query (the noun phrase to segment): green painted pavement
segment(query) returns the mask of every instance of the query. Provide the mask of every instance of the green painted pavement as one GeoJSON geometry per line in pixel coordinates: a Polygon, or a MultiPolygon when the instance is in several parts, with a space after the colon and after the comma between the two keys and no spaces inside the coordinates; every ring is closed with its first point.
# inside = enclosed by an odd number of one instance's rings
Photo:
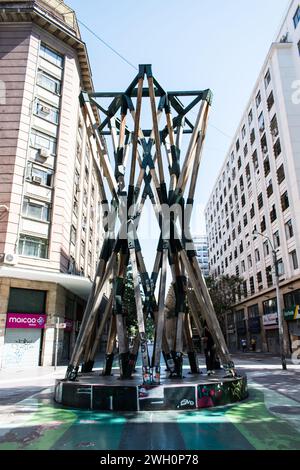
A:
{"type": "MultiPolygon", "coordinates": [[[[15,419],[8,425],[4,423],[0,426],[8,430],[0,439],[0,450],[85,450],[151,449],[182,450],[233,450],[237,449],[246,450],[250,449],[265,450],[300,450],[300,435],[293,422],[269,411],[270,403],[270,391],[259,390],[252,384],[249,399],[244,402],[227,407],[187,412],[149,412],[118,414],[64,409],[58,406],[48,397],[41,395],[25,400],[16,405],[15,419]]],[[[283,396],[272,391],[272,407],[283,402],[283,396]]]]}

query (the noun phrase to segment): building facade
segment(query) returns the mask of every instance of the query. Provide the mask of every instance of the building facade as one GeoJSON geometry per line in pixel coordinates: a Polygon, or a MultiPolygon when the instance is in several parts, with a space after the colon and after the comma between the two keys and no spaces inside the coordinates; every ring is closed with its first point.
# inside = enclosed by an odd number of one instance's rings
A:
{"type": "Polygon", "coordinates": [[[74,344],[95,271],[101,243],[101,203],[99,199],[98,160],[94,141],[89,136],[86,116],[82,114],[79,103],[80,90],[93,91],[93,85],[86,47],[81,39],[75,13],[63,2],[57,0],[15,1],[0,0],[0,76],[1,90],[0,111],[1,115],[0,132],[0,367],[53,365],[55,346],[55,324],[61,324],[58,340],[59,361],[68,360],[74,344]]]}
{"type": "Polygon", "coordinates": [[[279,352],[278,323],[273,253],[272,246],[277,252],[280,279],[281,301],[285,309],[285,337],[287,348],[294,348],[300,339],[300,325],[297,305],[300,301],[300,124],[300,1],[292,0],[276,40],[271,46],[259,76],[205,210],[209,248],[210,273],[215,277],[223,275],[237,275],[243,279],[243,285],[238,293],[233,311],[227,315],[227,341],[232,350],[240,349],[241,339],[246,339],[249,345],[253,336],[257,340],[257,351],[279,352]],[[253,231],[260,233],[254,240],[253,231]]]}
{"type": "Polygon", "coordinates": [[[203,273],[204,277],[208,277],[209,275],[209,257],[208,240],[206,236],[198,236],[200,237],[195,237],[193,240],[195,247],[195,248],[197,255],[197,259],[203,273]]]}

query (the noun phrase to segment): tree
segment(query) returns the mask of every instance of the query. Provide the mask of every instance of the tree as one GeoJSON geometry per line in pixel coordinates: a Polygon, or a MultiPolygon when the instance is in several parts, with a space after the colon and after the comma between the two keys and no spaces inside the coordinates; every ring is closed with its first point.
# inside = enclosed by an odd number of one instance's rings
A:
{"type": "Polygon", "coordinates": [[[231,310],[237,299],[241,294],[243,279],[237,276],[233,276],[225,275],[227,276],[222,276],[216,279],[209,276],[206,280],[207,286],[217,315],[222,329],[224,331],[226,330],[225,321],[224,315],[231,310]]]}

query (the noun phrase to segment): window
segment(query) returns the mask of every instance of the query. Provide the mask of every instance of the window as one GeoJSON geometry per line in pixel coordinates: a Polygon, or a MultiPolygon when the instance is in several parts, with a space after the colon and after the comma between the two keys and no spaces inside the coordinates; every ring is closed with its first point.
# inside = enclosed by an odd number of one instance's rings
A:
{"type": "Polygon", "coordinates": [[[266,90],[267,89],[269,84],[270,84],[271,80],[271,77],[270,70],[268,70],[266,75],[265,76],[264,80],[265,86],[266,90]]]}
{"type": "Polygon", "coordinates": [[[263,243],[263,247],[264,255],[267,256],[270,254],[270,250],[269,243],[270,242],[266,241],[263,243]]]}
{"type": "Polygon", "coordinates": [[[292,266],[294,270],[297,270],[299,267],[297,255],[297,253],[295,249],[294,251],[290,253],[291,263],[292,261],[292,266]]]}
{"type": "Polygon", "coordinates": [[[251,219],[253,219],[255,215],[255,208],[253,203],[250,210],[250,215],[251,219]]]}
{"type": "Polygon", "coordinates": [[[248,115],[248,120],[249,126],[250,126],[253,120],[253,113],[252,109],[251,109],[248,115]]]}
{"type": "Polygon", "coordinates": [[[246,299],[248,294],[247,289],[247,281],[244,281],[243,284],[243,294],[246,299]]]}
{"type": "Polygon", "coordinates": [[[285,275],[284,274],[284,264],[282,259],[280,259],[277,264],[278,272],[279,276],[285,275]]]}
{"type": "Polygon", "coordinates": [[[251,180],[251,176],[250,167],[249,163],[248,163],[245,169],[247,183],[249,183],[251,180]]]}
{"type": "Polygon", "coordinates": [[[248,255],[247,260],[248,264],[248,268],[251,269],[252,267],[252,260],[251,255],[248,255]]]}
{"type": "Polygon", "coordinates": [[[244,139],[246,135],[246,126],[244,125],[242,129],[242,138],[244,139]]]}
{"type": "Polygon", "coordinates": [[[267,284],[268,288],[273,286],[272,270],[271,266],[269,266],[266,268],[266,272],[267,284]]]}
{"type": "Polygon", "coordinates": [[[258,207],[260,210],[263,206],[263,196],[261,192],[258,197],[258,207]]]}
{"type": "Polygon", "coordinates": [[[54,78],[48,74],[43,71],[39,71],[38,74],[37,80],[37,84],[42,87],[54,94],[59,95],[61,91],[61,82],[55,78],[54,78]]]}
{"type": "Polygon", "coordinates": [[[25,235],[21,235],[20,238],[18,251],[21,256],[26,256],[38,258],[43,258],[43,259],[47,258],[48,244],[47,240],[29,236],[25,235]]]}
{"type": "Polygon", "coordinates": [[[245,194],[243,194],[241,198],[241,203],[243,208],[246,204],[246,201],[245,194]]]}
{"type": "Polygon", "coordinates": [[[72,225],[71,230],[71,234],[70,236],[71,244],[72,242],[75,246],[76,242],[76,233],[77,231],[74,225],[72,225]]]}
{"type": "Polygon", "coordinates": [[[35,115],[55,124],[58,124],[59,116],[59,110],[53,106],[39,100],[38,99],[35,103],[34,113],[35,115]]]}
{"type": "Polygon", "coordinates": [[[270,180],[267,187],[267,195],[269,199],[273,193],[273,189],[272,180],[270,180]]]}
{"type": "Polygon", "coordinates": [[[255,288],[254,279],[253,277],[250,277],[249,281],[250,285],[250,290],[252,296],[255,292],[255,288]]]}
{"type": "Polygon", "coordinates": [[[238,159],[238,169],[239,171],[242,165],[242,161],[240,156],[238,159]]]}
{"type": "Polygon", "coordinates": [[[275,204],[274,206],[273,204],[272,209],[270,213],[270,218],[272,224],[277,218],[277,214],[275,204]]]}
{"type": "Polygon", "coordinates": [[[291,239],[294,235],[292,220],[289,220],[285,225],[286,236],[287,240],[291,239]]]}
{"type": "Polygon", "coordinates": [[[40,53],[40,57],[41,57],[55,65],[61,68],[63,67],[63,60],[64,62],[63,56],[55,51],[44,44],[41,44],[40,53]]]}
{"type": "Polygon", "coordinates": [[[261,92],[259,91],[256,97],[256,104],[257,108],[260,106],[261,102],[261,92]]]}
{"type": "Polygon", "coordinates": [[[244,149],[244,157],[246,157],[248,153],[248,144],[245,144],[244,149]]]}
{"type": "Polygon", "coordinates": [[[280,238],[279,231],[276,231],[273,236],[274,244],[274,248],[276,249],[280,247],[280,238]]]}
{"type": "Polygon", "coordinates": [[[284,181],[285,177],[284,165],[283,164],[278,168],[277,173],[278,183],[279,185],[284,181]]]}
{"type": "Polygon", "coordinates": [[[263,280],[262,282],[262,274],[263,273],[259,272],[257,274],[257,281],[259,285],[262,284],[263,280]]]}
{"type": "Polygon", "coordinates": [[[276,159],[281,153],[281,145],[279,137],[274,146],[274,153],[276,159]]]}
{"type": "Polygon", "coordinates": [[[45,222],[48,222],[50,219],[50,205],[46,203],[44,203],[34,200],[28,198],[24,198],[22,213],[24,217],[26,217],[38,220],[45,222]]]}
{"type": "Polygon", "coordinates": [[[267,100],[267,103],[268,111],[272,111],[271,110],[274,104],[274,98],[273,91],[272,91],[269,96],[267,100]]]}
{"type": "Polygon", "coordinates": [[[240,144],[239,139],[236,141],[236,148],[237,152],[238,152],[240,148],[240,144]]]}
{"type": "Polygon", "coordinates": [[[298,7],[295,14],[293,18],[295,28],[297,28],[298,25],[300,21],[300,6],[298,6],[298,7]]]}
{"type": "Polygon", "coordinates": [[[300,55],[300,40],[298,43],[298,49],[300,55]]]}
{"type": "Polygon", "coordinates": [[[256,172],[259,168],[259,165],[257,151],[255,151],[252,156],[253,163],[254,167],[254,169],[256,172]]]}
{"type": "Polygon", "coordinates": [[[46,149],[51,155],[55,155],[56,153],[56,140],[55,138],[43,133],[33,129],[31,132],[30,139],[30,146],[36,149],[46,149]]]}
{"type": "Polygon", "coordinates": [[[253,145],[255,141],[255,131],[253,128],[250,135],[250,139],[251,145],[253,145]]]}
{"type": "Polygon", "coordinates": [[[263,305],[264,315],[273,314],[277,313],[277,302],[276,298],[275,298],[263,302],[263,305]]]}
{"type": "Polygon", "coordinates": [[[277,116],[275,115],[272,120],[270,125],[271,133],[274,141],[276,139],[279,133],[277,118],[277,116]]]}
{"type": "Polygon", "coordinates": [[[259,115],[258,121],[259,129],[261,133],[263,133],[265,129],[265,124],[263,112],[259,115]]]}
{"type": "Polygon", "coordinates": [[[270,164],[269,157],[266,157],[264,161],[264,173],[266,178],[269,174],[271,170],[270,168],[270,164]]]}
{"type": "Polygon", "coordinates": [[[248,221],[247,214],[244,214],[243,219],[244,226],[245,228],[248,224],[248,221]]]}
{"type": "Polygon", "coordinates": [[[282,209],[283,213],[289,206],[289,202],[288,193],[287,191],[281,196],[281,201],[282,209]]]}
{"type": "Polygon", "coordinates": [[[31,163],[29,163],[27,167],[26,178],[28,180],[34,183],[35,183],[49,187],[53,187],[52,186],[53,171],[47,169],[36,165],[31,163]]]}
{"type": "Polygon", "coordinates": [[[266,231],[266,223],[265,216],[263,216],[261,223],[261,231],[262,233],[266,231]]]}
{"type": "Polygon", "coordinates": [[[265,154],[269,153],[268,152],[268,147],[267,142],[266,135],[264,135],[261,140],[261,144],[262,152],[265,154]]]}
{"type": "Polygon", "coordinates": [[[260,254],[259,249],[255,249],[255,258],[256,262],[260,262],[260,254]]]}

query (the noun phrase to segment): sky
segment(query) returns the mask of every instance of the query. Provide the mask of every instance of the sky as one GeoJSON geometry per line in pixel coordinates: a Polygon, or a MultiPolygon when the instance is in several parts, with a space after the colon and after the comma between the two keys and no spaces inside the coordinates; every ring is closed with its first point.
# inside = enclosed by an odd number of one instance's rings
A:
{"type": "MultiPolygon", "coordinates": [[[[281,22],[291,0],[109,0],[69,0],[65,2],[76,11],[78,18],[134,65],[152,63],[154,75],[166,90],[212,89],[214,97],[196,194],[197,206],[196,218],[201,221],[198,231],[205,232],[203,209],[208,200],[258,76],[272,42],[276,36],[281,22]]],[[[125,90],[136,74],[135,70],[105,46],[80,24],[83,39],[87,44],[93,75],[94,84],[97,91],[125,90]]]]}

